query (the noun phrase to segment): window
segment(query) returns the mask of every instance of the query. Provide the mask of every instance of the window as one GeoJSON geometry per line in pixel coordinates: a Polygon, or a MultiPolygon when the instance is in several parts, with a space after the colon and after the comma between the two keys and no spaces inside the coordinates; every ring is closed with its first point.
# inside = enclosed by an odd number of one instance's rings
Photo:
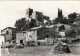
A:
{"type": "Polygon", "coordinates": [[[33,38],[31,37],[33,36],[29,35],[30,38],[33,38]]]}
{"type": "Polygon", "coordinates": [[[9,34],[8,30],[7,32],[6,30],[6,34],[9,34]]]}
{"type": "Polygon", "coordinates": [[[23,43],[23,40],[20,40],[20,43],[23,43]]]}
{"type": "Polygon", "coordinates": [[[26,32],[23,32],[23,36],[25,33],[26,32]]]}

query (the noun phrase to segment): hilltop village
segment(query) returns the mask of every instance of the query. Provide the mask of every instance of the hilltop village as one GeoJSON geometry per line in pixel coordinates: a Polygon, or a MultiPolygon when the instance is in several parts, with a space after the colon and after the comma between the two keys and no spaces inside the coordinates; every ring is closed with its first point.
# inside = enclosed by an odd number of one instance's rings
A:
{"type": "Polygon", "coordinates": [[[4,40],[4,42],[1,42],[5,44],[8,43],[12,44],[13,43],[22,44],[26,46],[27,45],[31,46],[32,45],[49,45],[53,44],[59,40],[63,40],[69,43],[70,43],[75,40],[78,39],[80,39],[79,37],[80,33],[80,14],[76,13],[77,12],[71,13],[72,14],[68,15],[68,19],[67,17],[64,17],[62,10],[58,8],[58,15],[56,19],[55,17],[55,19],[51,21],[49,16],[44,15],[43,12],[33,11],[33,9],[29,8],[26,10],[26,17],[24,18],[22,18],[16,21],[15,25],[14,26],[16,27],[6,27],[6,28],[1,30],[1,36],[3,36],[4,40]]]}

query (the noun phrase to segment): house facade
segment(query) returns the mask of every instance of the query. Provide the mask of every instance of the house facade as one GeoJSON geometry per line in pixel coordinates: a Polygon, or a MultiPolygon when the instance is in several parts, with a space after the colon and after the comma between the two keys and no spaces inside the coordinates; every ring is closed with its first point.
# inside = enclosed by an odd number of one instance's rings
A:
{"type": "Polygon", "coordinates": [[[28,41],[36,41],[37,39],[37,30],[33,30],[29,29],[29,30],[18,32],[16,34],[16,43],[26,43],[28,41]]]}
{"type": "Polygon", "coordinates": [[[6,43],[7,42],[11,42],[11,41],[16,39],[16,32],[15,28],[9,27],[6,28],[2,30],[1,31],[1,35],[4,36],[4,42],[6,43]]]}
{"type": "Polygon", "coordinates": [[[16,43],[25,43],[26,41],[26,37],[24,32],[17,32],[16,35],[16,43]]]}
{"type": "Polygon", "coordinates": [[[16,43],[27,43],[27,41],[36,41],[37,37],[36,38],[37,34],[36,36],[37,33],[36,32],[38,31],[29,29],[25,31],[20,31],[16,33],[16,43]]]}

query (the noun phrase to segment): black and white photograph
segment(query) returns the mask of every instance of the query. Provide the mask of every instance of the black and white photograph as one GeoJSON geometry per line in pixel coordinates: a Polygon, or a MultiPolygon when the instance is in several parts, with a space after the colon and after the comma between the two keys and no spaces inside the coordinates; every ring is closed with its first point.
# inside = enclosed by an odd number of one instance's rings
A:
{"type": "Polygon", "coordinates": [[[3,56],[79,56],[80,54],[80,1],[45,1],[47,0],[43,1],[31,1],[27,0],[29,1],[0,1],[0,55],[3,56]]]}

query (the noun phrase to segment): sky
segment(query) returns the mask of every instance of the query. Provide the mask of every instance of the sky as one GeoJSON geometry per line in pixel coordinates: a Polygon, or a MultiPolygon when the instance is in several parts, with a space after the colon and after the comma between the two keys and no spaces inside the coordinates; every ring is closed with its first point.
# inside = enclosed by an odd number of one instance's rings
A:
{"type": "Polygon", "coordinates": [[[80,13],[80,2],[78,1],[3,1],[1,2],[0,3],[0,30],[1,30],[7,27],[14,27],[14,25],[16,21],[16,20],[20,19],[24,17],[26,17],[26,10],[27,8],[31,8],[35,11],[43,12],[43,14],[49,16],[52,21],[56,16],[57,18],[58,8],[62,9],[63,13],[63,14],[65,17],[69,14],[75,12],[80,13]]]}

